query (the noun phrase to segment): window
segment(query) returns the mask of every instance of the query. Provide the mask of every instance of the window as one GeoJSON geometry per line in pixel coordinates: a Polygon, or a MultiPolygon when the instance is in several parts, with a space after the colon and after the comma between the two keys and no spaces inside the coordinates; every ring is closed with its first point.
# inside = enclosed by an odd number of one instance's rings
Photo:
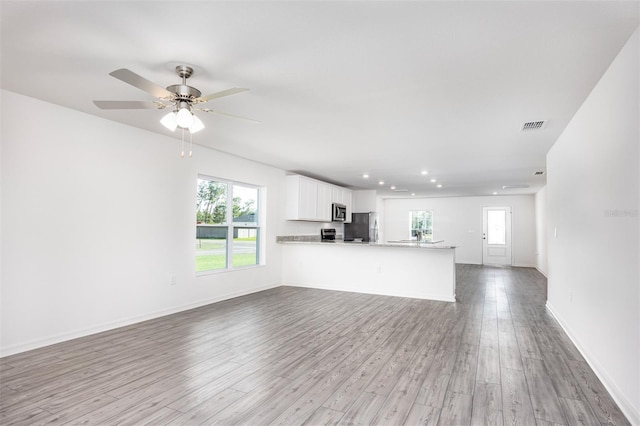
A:
{"type": "Polygon", "coordinates": [[[424,211],[410,211],[410,235],[411,239],[415,239],[423,241],[432,241],[433,237],[432,218],[432,211],[424,211]]]}
{"type": "Polygon", "coordinates": [[[487,243],[489,244],[506,245],[506,210],[487,210],[487,243]]]}
{"type": "Polygon", "coordinates": [[[260,189],[254,186],[207,177],[199,176],[197,187],[196,250],[196,272],[203,272],[230,269],[256,265],[260,263],[259,249],[260,237],[259,214],[259,203],[260,189]]]}

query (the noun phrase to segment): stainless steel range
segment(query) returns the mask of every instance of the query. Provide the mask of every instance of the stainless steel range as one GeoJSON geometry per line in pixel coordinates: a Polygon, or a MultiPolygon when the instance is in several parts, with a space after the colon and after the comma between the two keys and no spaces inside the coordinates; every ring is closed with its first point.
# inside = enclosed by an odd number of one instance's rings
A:
{"type": "Polygon", "coordinates": [[[324,242],[335,242],[336,233],[336,229],[334,228],[322,228],[321,231],[321,241],[324,242]]]}

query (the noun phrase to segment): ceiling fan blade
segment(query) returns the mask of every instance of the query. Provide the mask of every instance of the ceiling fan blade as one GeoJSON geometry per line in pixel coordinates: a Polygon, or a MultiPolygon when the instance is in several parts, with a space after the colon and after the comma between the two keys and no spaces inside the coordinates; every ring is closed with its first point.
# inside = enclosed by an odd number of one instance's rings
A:
{"type": "Polygon", "coordinates": [[[152,101],[93,101],[96,106],[101,109],[164,109],[167,105],[160,102],[152,101]]]}
{"type": "Polygon", "coordinates": [[[253,123],[260,124],[261,122],[259,121],[244,117],[232,114],[222,112],[215,110],[214,110],[207,108],[196,108],[201,111],[218,115],[248,121],[253,123]]]}
{"type": "Polygon", "coordinates": [[[127,69],[122,68],[111,72],[110,75],[122,81],[146,92],[158,98],[171,98],[172,93],[160,86],[127,69]]]}
{"type": "Polygon", "coordinates": [[[243,88],[232,88],[223,91],[199,97],[200,98],[195,99],[196,102],[206,102],[210,100],[239,93],[244,92],[249,90],[251,89],[243,88]]]}

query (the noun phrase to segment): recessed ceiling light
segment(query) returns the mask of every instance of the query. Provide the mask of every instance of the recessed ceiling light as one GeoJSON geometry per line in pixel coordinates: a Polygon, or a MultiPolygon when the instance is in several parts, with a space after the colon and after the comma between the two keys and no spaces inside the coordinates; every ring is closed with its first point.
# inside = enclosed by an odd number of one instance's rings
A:
{"type": "Polygon", "coordinates": [[[437,185],[438,188],[442,188],[442,185],[440,184],[437,185]]]}
{"type": "Polygon", "coordinates": [[[395,186],[391,186],[390,188],[391,190],[395,190],[397,188],[395,186]]]}
{"type": "Polygon", "coordinates": [[[437,180],[434,178],[433,177],[430,181],[430,182],[435,183],[437,180]]]}
{"type": "Polygon", "coordinates": [[[497,192],[493,192],[493,195],[497,195],[499,193],[497,192]]]}
{"type": "Polygon", "coordinates": [[[411,193],[412,197],[413,196],[417,195],[415,193],[411,193]]]}
{"type": "Polygon", "coordinates": [[[379,185],[384,185],[384,181],[380,180],[379,183],[379,185]]]}
{"type": "Polygon", "coordinates": [[[428,173],[428,171],[426,170],[422,170],[421,173],[421,175],[427,175],[428,173]]]}
{"type": "Polygon", "coordinates": [[[366,174],[366,173],[361,176],[366,179],[369,178],[369,174],[366,174]]]}

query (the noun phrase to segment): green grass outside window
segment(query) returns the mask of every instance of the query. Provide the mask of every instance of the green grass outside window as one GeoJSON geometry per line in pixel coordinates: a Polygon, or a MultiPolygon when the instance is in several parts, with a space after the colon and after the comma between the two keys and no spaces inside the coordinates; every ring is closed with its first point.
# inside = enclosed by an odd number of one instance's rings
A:
{"type": "MultiPolygon", "coordinates": [[[[196,272],[202,272],[222,269],[226,269],[226,253],[218,254],[198,254],[198,252],[204,252],[216,249],[224,249],[226,246],[226,240],[208,239],[199,239],[196,243],[196,272]]],[[[257,265],[256,253],[237,253],[233,255],[233,268],[239,267],[257,265]]],[[[233,242],[244,241],[257,241],[254,236],[249,238],[236,238],[233,242]]]]}

